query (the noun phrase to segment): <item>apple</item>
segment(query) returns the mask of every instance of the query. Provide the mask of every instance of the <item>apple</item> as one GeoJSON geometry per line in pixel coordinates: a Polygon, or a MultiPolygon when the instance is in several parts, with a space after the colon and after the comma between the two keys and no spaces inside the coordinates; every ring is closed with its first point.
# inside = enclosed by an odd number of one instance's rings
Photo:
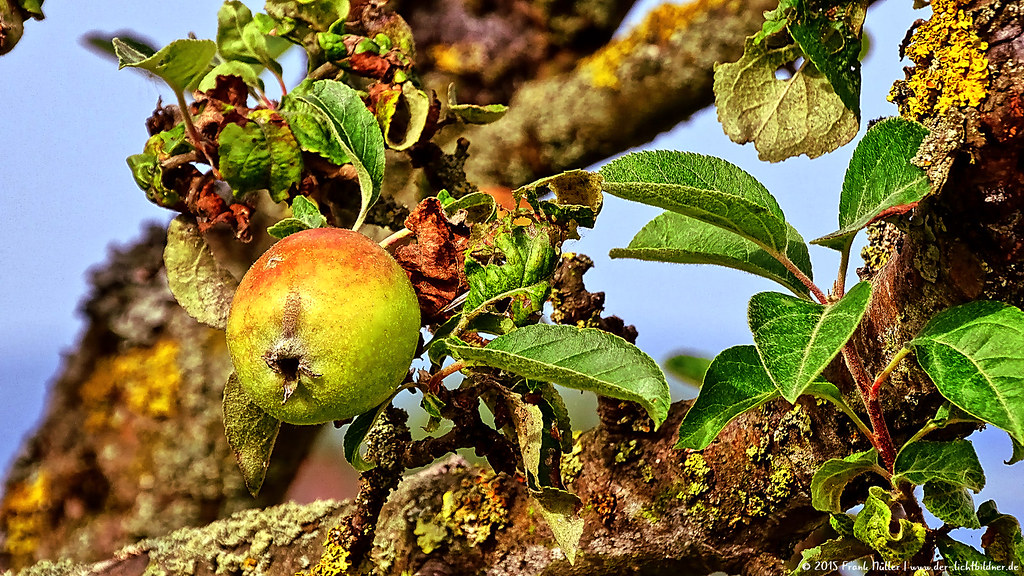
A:
{"type": "Polygon", "coordinates": [[[227,343],[239,383],[247,395],[264,411],[283,422],[295,424],[316,424],[337,420],[345,420],[369,411],[387,399],[407,375],[419,339],[420,311],[417,297],[407,274],[383,248],[358,232],[335,228],[316,228],[294,233],[276,243],[254,263],[242,279],[233,298],[226,329],[227,343]]]}

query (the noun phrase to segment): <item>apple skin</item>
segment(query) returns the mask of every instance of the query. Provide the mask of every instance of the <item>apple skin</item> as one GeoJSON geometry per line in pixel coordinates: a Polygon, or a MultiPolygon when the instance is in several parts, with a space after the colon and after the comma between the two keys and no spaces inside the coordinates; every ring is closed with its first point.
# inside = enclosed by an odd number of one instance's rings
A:
{"type": "Polygon", "coordinates": [[[419,341],[420,311],[417,297],[406,273],[383,248],[358,232],[335,228],[316,228],[295,233],[277,242],[251,266],[234,294],[226,329],[229,351],[241,387],[256,404],[273,417],[291,424],[314,424],[347,419],[369,411],[387,399],[406,376],[419,341]]]}

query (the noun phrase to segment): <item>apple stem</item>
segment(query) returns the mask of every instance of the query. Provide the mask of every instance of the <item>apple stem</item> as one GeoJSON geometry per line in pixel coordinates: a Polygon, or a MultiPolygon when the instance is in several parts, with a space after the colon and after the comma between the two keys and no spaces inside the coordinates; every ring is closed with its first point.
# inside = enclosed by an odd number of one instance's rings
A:
{"type": "Polygon", "coordinates": [[[393,254],[393,249],[394,245],[404,239],[413,235],[412,231],[406,228],[404,228],[387,237],[378,244],[388,252],[393,254]]]}

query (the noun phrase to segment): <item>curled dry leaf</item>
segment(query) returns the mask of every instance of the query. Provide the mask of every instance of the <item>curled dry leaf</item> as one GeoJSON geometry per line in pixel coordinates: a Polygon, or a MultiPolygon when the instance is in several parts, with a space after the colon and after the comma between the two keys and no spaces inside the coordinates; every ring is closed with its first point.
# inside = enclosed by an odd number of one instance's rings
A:
{"type": "Polygon", "coordinates": [[[440,203],[436,198],[428,198],[421,202],[406,220],[405,225],[416,236],[416,242],[399,248],[395,255],[397,261],[408,273],[418,295],[425,323],[432,323],[441,319],[441,311],[459,295],[468,289],[464,268],[464,255],[469,239],[469,231],[466,227],[451,224],[445,215],[440,203]]]}

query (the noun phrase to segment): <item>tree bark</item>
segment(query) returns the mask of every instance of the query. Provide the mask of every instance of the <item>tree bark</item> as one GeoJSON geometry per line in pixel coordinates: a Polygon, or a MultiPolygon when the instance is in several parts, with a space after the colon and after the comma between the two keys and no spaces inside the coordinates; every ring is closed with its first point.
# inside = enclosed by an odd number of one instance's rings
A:
{"type": "MultiPolygon", "coordinates": [[[[321,565],[322,575],[339,566],[345,552],[331,544],[330,530],[345,511],[344,505],[325,503],[244,512],[204,527],[187,529],[111,552],[130,540],[212,520],[244,507],[239,479],[219,430],[219,388],[228,369],[216,335],[193,324],[173,305],[159,279],[157,241],[151,239],[96,276],[97,293],[89,305],[90,329],[57,385],[48,417],[8,479],[0,520],[8,557],[16,566],[59,556],[82,562],[113,556],[100,564],[40,565],[25,574],[245,573],[278,575],[321,565]],[[170,413],[154,403],[169,382],[178,382],[170,413]],[[202,441],[185,441],[182,430],[201,430],[202,441]],[[165,355],[176,355],[176,365],[168,371],[165,355]]],[[[515,478],[472,467],[454,456],[404,480],[384,508],[371,558],[379,574],[677,574],[717,570],[754,575],[786,573],[785,564],[827,519],[810,507],[808,481],[820,462],[866,447],[855,429],[829,406],[803,401],[792,407],[780,399],[737,419],[703,452],[674,451],[675,432],[689,403],[675,404],[668,421],[656,432],[642,432],[609,420],[578,438],[578,450],[563,462],[563,472],[583,502],[586,526],[577,563],[570,567],[515,478]]],[[[917,207],[903,233],[889,235],[871,248],[888,259],[884,267],[865,271],[875,285],[867,322],[855,340],[873,374],[936,312],[967,299],[990,298],[1024,306],[1024,274],[1019,263],[1024,244],[1024,145],[1024,44],[1017,3],[988,0],[961,4],[984,47],[989,73],[987,92],[980,104],[922,111],[920,117],[932,130],[922,156],[949,173],[940,191],[917,207]]],[[[539,80],[517,92],[509,118],[470,134],[477,163],[470,171],[484,182],[516,184],[618,151],[652,135],[657,112],[631,114],[636,97],[651,96],[661,112],[691,90],[672,81],[677,74],[656,63],[678,61],[664,49],[692,30],[699,38],[722,37],[721,44],[702,44],[704,75],[714,60],[728,60],[750,28],[728,28],[738,21],[757,22],[762,6],[727,13],[728,5],[700,5],[706,8],[660,42],[630,44],[605,78],[619,87],[594,88],[594,62],[581,64],[561,78],[570,95],[559,101],[555,80],[539,80]]],[[[940,398],[925,376],[914,370],[895,376],[883,396],[896,442],[933,413],[940,398]]],[[[288,474],[282,456],[299,458],[308,438],[279,444],[273,462],[288,474]]],[[[705,86],[689,113],[710,99],[705,86]]]]}

